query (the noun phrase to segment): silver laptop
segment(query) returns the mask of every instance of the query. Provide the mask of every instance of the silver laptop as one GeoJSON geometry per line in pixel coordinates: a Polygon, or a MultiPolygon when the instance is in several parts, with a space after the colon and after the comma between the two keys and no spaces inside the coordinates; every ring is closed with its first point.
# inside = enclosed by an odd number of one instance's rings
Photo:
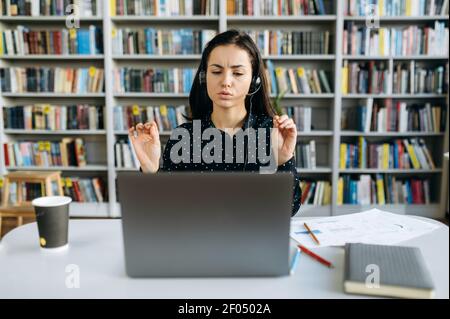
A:
{"type": "Polygon", "coordinates": [[[118,177],[119,200],[121,207],[126,273],[131,277],[199,277],[252,276],[280,276],[289,274],[289,233],[292,199],[293,176],[288,173],[264,174],[230,172],[226,173],[169,173],[147,174],[131,172],[119,172],[118,177]]]}

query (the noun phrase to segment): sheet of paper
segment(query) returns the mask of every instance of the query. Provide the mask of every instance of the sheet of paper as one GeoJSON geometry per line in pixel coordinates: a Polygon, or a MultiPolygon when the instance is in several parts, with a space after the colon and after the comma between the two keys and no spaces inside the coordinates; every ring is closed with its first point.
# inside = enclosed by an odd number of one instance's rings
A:
{"type": "Polygon", "coordinates": [[[298,242],[307,247],[313,247],[342,246],[346,243],[359,243],[389,245],[393,245],[403,241],[417,237],[437,229],[442,226],[409,216],[390,213],[376,209],[372,209],[367,211],[359,213],[330,217],[319,218],[306,222],[320,242],[320,246],[316,244],[306,230],[302,222],[293,223],[291,227],[291,237],[298,242]]]}

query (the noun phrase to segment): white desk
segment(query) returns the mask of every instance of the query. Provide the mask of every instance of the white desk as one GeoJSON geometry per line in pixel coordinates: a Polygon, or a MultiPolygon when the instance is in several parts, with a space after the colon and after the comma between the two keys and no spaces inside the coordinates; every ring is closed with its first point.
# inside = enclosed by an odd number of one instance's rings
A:
{"type": "MultiPolygon", "coordinates": [[[[305,255],[301,254],[296,273],[292,276],[273,278],[226,278],[146,279],[130,279],[125,275],[121,224],[120,220],[71,220],[69,230],[69,248],[65,253],[43,254],[38,245],[37,227],[35,223],[25,225],[12,231],[5,236],[0,246],[0,299],[5,298],[262,298],[266,299],[287,298],[360,298],[364,296],[348,295],[343,292],[343,274],[344,252],[342,248],[320,248],[315,250],[334,263],[336,269],[328,269],[305,255]],[[66,288],[67,267],[70,263],[78,265],[80,273],[80,288],[66,288]]],[[[442,223],[442,227],[428,234],[402,244],[420,247],[430,270],[436,287],[436,297],[449,299],[449,228],[442,223]]]]}

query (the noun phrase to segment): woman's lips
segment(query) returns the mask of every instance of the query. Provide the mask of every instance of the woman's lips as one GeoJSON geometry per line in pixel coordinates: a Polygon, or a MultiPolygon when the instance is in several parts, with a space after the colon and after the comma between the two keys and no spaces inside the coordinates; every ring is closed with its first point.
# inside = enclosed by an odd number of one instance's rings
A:
{"type": "Polygon", "coordinates": [[[219,96],[223,99],[229,99],[233,96],[229,93],[221,93],[223,92],[219,93],[219,96]]]}

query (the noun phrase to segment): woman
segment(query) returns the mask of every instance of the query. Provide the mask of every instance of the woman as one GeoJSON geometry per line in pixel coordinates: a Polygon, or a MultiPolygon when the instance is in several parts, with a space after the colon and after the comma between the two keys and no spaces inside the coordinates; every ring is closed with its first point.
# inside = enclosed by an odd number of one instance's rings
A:
{"type": "MultiPolygon", "coordinates": [[[[162,171],[257,171],[268,165],[256,155],[264,148],[274,146],[270,157],[276,164],[276,171],[291,171],[294,179],[293,191],[292,215],[296,214],[300,206],[301,191],[294,156],[297,138],[297,131],[295,123],[285,115],[277,116],[272,107],[269,96],[265,71],[259,51],[252,39],[247,34],[234,30],[229,30],[214,37],[206,46],[190,92],[189,101],[191,114],[190,121],[181,125],[175,130],[184,129],[189,135],[188,143],[179,139],[184,134],[173,134],[164,149],[162,171]],[[209,149],[205,152],[211,141],[198,134],[215,128],[218,133],[221,145],[233,145],[233,149],[224,146],[211,162],[209,149]],[[263,138],[265,142],[249,149],[252,141],[249,134],[242,141],[240,133],[255,130],[256,138],[263,138]],[[173,159],[179,155],[180,147],[187,151],[188,160],[173,159]],[[195,149],[200,144],[204,156],[200,159],[194,159],[195,149]],[[200,123],[197,131],[195,123],[200,123]],[[230,149],[233,154],[230,161],[230,149]]],[[[153,121],[144,124],[140,123],[128,131],[143,173],[156,173],[159,169],[161,149],[157,124],[153,121]]],[[[209,136],[218,138],[216,133],[209,136]]]]}

